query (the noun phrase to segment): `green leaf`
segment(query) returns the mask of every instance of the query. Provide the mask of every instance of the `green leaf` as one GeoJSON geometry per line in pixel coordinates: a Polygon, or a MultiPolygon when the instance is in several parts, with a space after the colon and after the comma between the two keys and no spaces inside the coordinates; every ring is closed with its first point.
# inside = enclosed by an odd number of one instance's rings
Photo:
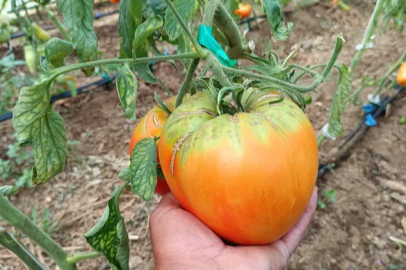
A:
{"type": "MultiPolygon", "coordinates": [[[[83,63],[97,60],[98,42],[93,26],[93,8],[94,0],[57,0],[57,5],[63,14],[66,26],[69,28],[70,34],[78,56],[79,62],[83,63]]],[[[94,71],[94,67],[87,67],[82,70],[86,76],[91,76],[94,71]]]]}
{"type": "Polygon", "coordinates": [[[146,47],[146,41],[149,36],[163,26],[163,22],[160,16],[155,16],[151,18],[150,18],[145,21],[140,25],[137,27],[132,45],[134,50],[137,50],[139,46],[146,47]]]}
{"type": "Polygon", "coordinates": [[[277,0],[262,0],[263,6],[264,11],[267,16],[269,24],[270,24],[272,31],[273,34],[276,39],[282,41],[288,39],[293,26],[293,23],[289,23],[285,27],[281,22],[281,9],[277,0]]]}
{"type": "MultiPolygon", "coordinates": [[[[137,72],[138,76],[145,81],[150,83],[154,83],[157,81],[151,70],[149,66],[149,63],[141,63],[133,65],[133,67],[137,72]]],[[[147,48],[141,48],[136,51],[136,57],[149,57],[147,48]]]]}
{"type": "Polygon", "coordinates": [[[67,41],[57,38],[53,38],[46,42],[45,47],[45,54],[46,58],[53,67],[56,68],[63,66],[63,61],[66,56],[70,55],[73,51],[73,45],[71,42],[67,41]]]}
{"type": "Polygon", "coordinates": [[[135,1],[129,0],[121,0],[120,4],[119,15],[119,35],[121,38],[120,49],[127,54],[123,57],[121,53],[121,58],[132,58],[132,43],[134,39],[135,31],[138,25],[142,24],[142,11],[146,8],[146,4],[145,0],[139,0],[135,1]]]}
{"type": "Polygon", "coordinates": [[[167,9],[167,5],[165,1],[163,0],[147,0],[147,3],[148,5],[152,10],[155,14],[161,15],[165,14],[165,12],[167,9]]]}
{"type": "Polygon", "coordinates": [[[14,194],[18,192],[19,188],[20,187],[15,186],[11,186],[7,185],[5,186],[1,186],[0,189],[0,193],[4,196],[9,196],[14,194]]]}
{"type": "Polygon", "coordinates": [[[128,166],[124,168],[120,171],[118,176],[121,180],[129,182],[130,180],[130,167],[128,166]]]}
{"type": "Polygon", "coordinates": [[[346,102],[348,98],[351,88],[351,82],[352,80],[351,75],[348,71],[348,67],[345,65],[343,63],[340,69],[340,73],[338,85],[333,97],[332,105],[331,105],[328,124],[328,132],[331,136],[335,137],[339,137],[344,131],[342,124],[340,119],[345,110],[346,102]]]}
{"type": "MultiPolygon", "coordinates": [[[[183,33],[179,36],[178,40],[179,44],[177,50],[177,51],[179,54],[191,52],[191,46],[189,38],[187,37],[185,33],[183,33]]],[[[187,59],[183,59],[181,60],[186,70],[189,67],[191,60],[187,59]]]]}
{"type": "Polygon", "coordinates": [[[401,125],[402,125],[406,123],[406,118],[405,117],[401,117],[400,119],[399,117],[398,124],[401,125]]]}
{"type": "MultiPolygon", "coordinates": [[[[165,19],[165,29],[169,36],[169,39],[172,41],[178,38],[183,32],[183,30],[181,26],[176,19],[176,18],[170,9],[169,8],[166,10],[165,19]]],[[[195,4],[195,0],[177,0],[172,3],[185,23],[188,24],[192,17],[194,10],[195,4]]]]}
{"type": "Polygon", "coordinates": [[[150,200],[154,192],[157,182],[157,156],[156,143],[155,139],[151,138],[145,138],[136,144],[133,149],[133,152],[130,159],[130,169],[131,179],[130,179],[132,191],[137,194],[145,200],[150,200]]]}
{"type": "Polygon", "coordinates": [[[71,91],[71,96],[73,97],[77,95],[77,89],[74,83],[75,82],[73,82],[69,80],[68,82],[67,80],[67,84],[69,88],[70,93],[71,91]]]}
{"type": "Polygon", "coordinates": [[[104,255],[111,265],[115,267],[119,270],[129,270],[129,243],[128,234],[124,222],[124,218],[121,216],[119,208],[119,197],[122,191],[127,186],[124,184],[109,201],[103,214],[100,219],[91,230],[84,235],[87,241],[92,248],[104,255]]]}
{"type": "Polygon", "coordinates": [[[322,201],[324,200],[318,199],[317,204],[320,209],[325,209],[326,208],[326,204],[322,201]]]}
{"type": "Polygon", "coordinates": [[[25,87],[21,89],[18,104],[14,107],[13,118],[13,125],[16,132],[20,146],[33,145],[33,153],[35,164],[33,168],[33,174],[32,179],[35,184],[40,184],[44,183],[54,176],[60,173],[66,167],[68,160],[66,133],[64,122],[60,115],[52,109],[49,103],[49,94],[50,81],[46,81],[30,87],[25,87]]]}
{"type": "Polygon", "coordinates": [[[136,119],[136,104],[138,85],[137,79],[136,77],[130,68],[128,64],[126,64],[122,67],[120,75],[116,78],[116,86],[121,105],[125,112],[125,116],[127,119],[135,121],[136,119]]]}

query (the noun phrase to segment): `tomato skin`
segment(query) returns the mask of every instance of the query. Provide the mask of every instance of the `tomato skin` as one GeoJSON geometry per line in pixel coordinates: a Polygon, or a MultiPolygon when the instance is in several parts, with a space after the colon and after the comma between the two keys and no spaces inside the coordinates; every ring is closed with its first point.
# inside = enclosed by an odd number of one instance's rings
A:
{"type": "Polygon", "coordinates": [[[406,87],[406,62],[404,62],[399,69],[398,73],[397,74],[396,80],[399,85],[405,87],[406,87]]]}
{"type": "MultiPolygon", "coordinates": [[[[136,128],[134,130],[130,140],[129,151],[130,155],[132,154],[132,150],[136,144],[140,141],[145,138],[149,138],[157,136],[160,136],[164,125],[169,116],[170,115],[158,106],[156,104],[140,121],[136,128]]],[[[155,189],[155,193],[160,195],[164,195],[170,191],[169,187],[165,180],[158,177],[157,184],[155,189]]],[[[164,102],[170,111],[173,111],[175,107],[176,97],[175,96],[168,99],[164,102]]],[[[159,163],[159,154],[156,159],[159,163]]]]}
{"type": "Polygon", "coordinates": [[[110,0],[110,2],[113,4],[118,3],[121,1],[119,0],[110,0]]]}
{"type": "Polygon", "coordinates": [[[35,35],[39,40],[44,41],[49,41],[47,40],[51,39],[51,35],[45,30],[35,23],[32,23],[32,27],[35,35]]]}
{"type": "Polygon", "coordinates": [[[241,16],[242,19],[244,19],[248,17],[251,13],[252,9],[252,6],[250,4],[246,4],[240,3],[239,5],[239,9],[238,9],[233,12],[237,15],[241,16]]]}
{"type": "Polygon", "coordinates": [[[277,94],[261,90],[250,97],[246,113],[238,113],[233,116],[225,114],[215,117],[216,105],[208,92],[200,92],[189,98],[170,115],[162,132],[158,148],[162,169],[169,187],[182,206],[197,217],[221,237],[236,244],[249,245],[268,244],[280,238],[299,220],[309,201],[314,188],[318,169],[318,151],[316,137],[311,124],[302,111],[291,101],[287,99],[280,103],[268,104],[281,96],[277,94]]]}

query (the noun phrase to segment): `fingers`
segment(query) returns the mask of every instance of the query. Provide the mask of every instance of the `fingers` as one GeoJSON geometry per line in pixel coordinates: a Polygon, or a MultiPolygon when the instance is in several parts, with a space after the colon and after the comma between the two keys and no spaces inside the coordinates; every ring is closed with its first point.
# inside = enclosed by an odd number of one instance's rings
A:
{"type": "Polygon", "coordinates": [[[172,193],[173,192],[169,192],[163,196],[159,204],[158,205],[157,209],[160,208],[169,207],[182,208],[182,207],[179,202],[172,193]]]}
{"type": "Polygon", "coordinates": [[[317,203],[317,187],[315,187],[308,205],[305,211],[299,220],[294,226],[286,235],[281,238],[281,240],[286,246],[286,247],[291,255],[303,238],[312,219],[316,209],[317,203]]]}

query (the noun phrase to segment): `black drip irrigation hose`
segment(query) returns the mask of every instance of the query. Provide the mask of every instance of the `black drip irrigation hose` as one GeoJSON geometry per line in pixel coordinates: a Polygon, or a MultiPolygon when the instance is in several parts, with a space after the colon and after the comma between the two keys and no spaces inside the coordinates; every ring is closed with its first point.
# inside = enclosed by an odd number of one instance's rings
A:
{"type": "MultiPolygon", "coordinates": [[[[115,74],[107,78],[102,79],[85,85],[77,88],[77,95],[87,93],[91,93],[94,91],[83,91],[85,90],[92,87],[97,88],[106,85],[106,89],[110,89],[110,85],[109,84],[113,82],[119,74],[115,74]]],[[[62,99],[71,97],[72,95],[70,91],[67,91],[54,96],[53,96],[49,99],[51,104],[57,101],[62,99]]],[[[12,112],[9,112],[2,115],[0,115],[0,122],[2,122],[11,119],[13,116],[12,112]]]]}
{"type": "MultiPolygon", "coordinates": [[[[375,118],[379,117],[385,114],[386,108],[387,110],[387,105],[391,103],[405,88],[401,86],[397,85],[393,88],[397,91],[395,94],[389,97],[385,97],[380,101],[379,105],[374,104],[374,109],[371,115],[375,118]]],[[[357,140],[356,135],[361,132],[364,132],[370,128],[370,127],[365,124],[366,119],[367,115],[365,115],[356,128],[345,137],[343,142],[340,147],[342,150],[352,139],[357,140]]],[[[327,163],[327,165],[323,164],[319,164],[318,174],[318,178],[322,178],[325,173],[329,171],[330,167],[327,163]]],[[[349,153],[345,153],[338,158],[337,162],[341,161],[345,161],[350,155],[349,153]]]]}
{"type": "MultiPolygon", "coordinates": [[[[102,13],[96,12],[94,16],[95,21],[96,20],[119,13],[119,10],[115,10],[115,11],[108,12],[106,13],[102,13]]],[[[13,39],[22,37],[25,35],[24,32],[18,32],[11,35],[10,34],[10,39],[13,39]]],[[[52,30],[57,28],[54,26],[46,26],[45,25],[44,30],[52,30]]]]}

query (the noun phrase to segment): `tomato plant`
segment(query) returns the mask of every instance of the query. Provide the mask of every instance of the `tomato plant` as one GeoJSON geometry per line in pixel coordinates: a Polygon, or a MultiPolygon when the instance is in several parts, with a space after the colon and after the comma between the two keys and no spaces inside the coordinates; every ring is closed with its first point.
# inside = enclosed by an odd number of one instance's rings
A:
{"type": "MultiPolygon", "coordinates": [[[[277,239],[292,227],[304,210],[315,184],[318,160],[317,140],[312,127],[304,113],[308,100],[306,94],[317,89],[334,67],[340,75],[329,118],[328,133],[338,137],[343,131],[340,119],[352,80],[345,65],[335,63],[344,43],[343,35],[338,35],[329,61],[315,66],[303,67],[290,62],[295,50],[282,61],[274,51],[260,57],[254,53],[252,43],[241,35],[234,12],[239,4],[234,0],[216,0],[198,1],[203,14],[197,33],[190,30],[189,25],[197,20],[195,0],[121,0],[119,14],[120,53],[117,59],[98,59],[98,40],[93,27],[93,0],[57,0],[57,5],[64,17],[64,23],[69,30],[65,39],[52,38],[45,43],[44,51],[39,62],[42,70],[47,75],[32,86],[23,88],[13,112],[13,123],[20,146],[32,145],[34,161],[32,180],[35,185],[44,184],[66,168],[68,160],[66,131],[63,119],[49,104],[52,84],[62,75],[79,69],[87,76],[91,76],[97,67],[109,65],[121,65],[120,73],[116,81],[117,92],[124,115],[130,121],[136,121],[138,80],[142,79],[147,83],[159,82],[149,67],[150,62],[169,61],[175,66],[183,65],[186,75],[176,95],[165,103],[157,98],[158,105],[145,115],[135,130],[131,141],[129,166],[122,169],[118,176],[123,182],[108,202],[103,216],[84,237],[95,252],[68,255],[53,239],[29,220],[5,198],[14,189],[6,187],[9,193],[0,193],[0,215],[43,248],[62,270],[75,269],[77,262],[102,255],[117,269],[129,269],[129,244],[124,219],[120,214],[119,197],[127,186],[146,201],[151,199],[162,177],[161,170],[171,190],[184,207],[224,238],[239,244],[265,244],[277,239]],[[161,41],[177,47],[177,54],[166,55],[158,49],[161,41]],[[75,51],[79,63],[65,66],[65,60],[75,51]],[[304,85],[301,78],[306,75],[312,78],[311,83],[304,85]],[[239,58],[249,60],[249,66],[238,65],[239,58]],[[203,68],[197,77],[196,72],[201,63],[203,68]]],[[[279,42],[289,38],[293,24],[283,22],[278,0],[262,1],[262,6],[271,27],[271,36],[279,42]]],[[[41,269],[37,262],[22,245],[14,251],[31,268],[41,269]]],[[[14,241],[6,231],[0,233],[0,243],[8,247],[14,241]]]]}

